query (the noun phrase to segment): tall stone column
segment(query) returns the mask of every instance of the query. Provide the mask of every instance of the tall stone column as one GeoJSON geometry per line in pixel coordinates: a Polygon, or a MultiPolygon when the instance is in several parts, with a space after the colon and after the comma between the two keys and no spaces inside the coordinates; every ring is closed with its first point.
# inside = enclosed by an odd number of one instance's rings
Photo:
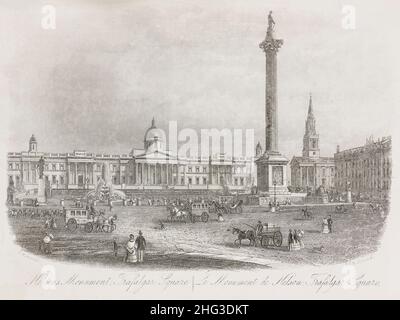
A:
{"type": "Polygon", "coordinates": [[[266,192],[268,196],[275,194],[288,194],[286,174],[288,159],[279,153],[278,146],[278,115],[277,92],[277,53],[283,44],[283,39],[275,39],[274,33],[275,23],[272,17],[271,11],[268,16],[268,27],[264,41],[258,46],[263,50],[266,59],[265,70],[266,74],[265,89],[265,153],[256,160],[257,168],[257,182],[258,190],[262,192],[266,192]]]}
{"type": "Polygon", "coordinates": [[[260,44],[260,48],[264,51],[266,58],[266,71],[265,94],[265,148],[266,152],[278,152],[278,139],[277,106],[277,53],[279,49],[283,44],[283,40],[274,38],[274,32],[271,26],[269,26],[267,32],[265,40],[260,44]]]}

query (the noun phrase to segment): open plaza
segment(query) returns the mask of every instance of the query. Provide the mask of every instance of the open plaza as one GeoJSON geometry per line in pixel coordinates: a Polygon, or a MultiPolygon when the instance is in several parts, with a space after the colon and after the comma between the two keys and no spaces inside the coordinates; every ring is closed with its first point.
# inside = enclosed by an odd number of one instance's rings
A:
{"type": "Polygon", "coordinates": [[[273,214],[266,208],[258,206],[244,206],[242,214],[225,214],[223,222],[218,221],[216,214],[211,213],[208,222],[181,222],[168,220],[169,214],[164,206],[135,206],[131,207],[115,206],[110,213],[108,207],[103,208],[107,215],[118,215],[117,226],[113,232],[86,232],[83,227],[71,232],[66,226],[65,218],[61,216],[56,218],[56,228],[48,230],[54,237],[52,244],[52,253],[47,255],[39,250],[39,244],[42,238],[46,217],[23,215],[10,217],[10,223],[16,237],[16,243],[29,252],[53,259],[83,263],[93,263],[140,268],[148,268],[161,269],[165,268],[180,269],[219,268],[223,269],[262,268],[279,268],[289,264],[321,265],[345,262],[373,252],[377,249],[384,226],[385,216],[374,214],[368,205],[357,204],[356,209],[349,205],[347,213],[335,213],[335,206],[329,205],[310,206],[311,218],[305,219],[300,206],[289,206],[273,214]],[[234,243],[238,236],[232,234],[232,227],[248,230],[256,226],[258,221],[279,226],[284,239],[280,248],[272,245],[265,247],[256,242],[256,246],[250,245],[248,240],[243,240],[241,247],[234,243]],[[129,234],[137,235],[141,229],[147,243],[144,264],[127,265],[124,261],[125,253],[125,245],[129,238],[129,234]],[[304,231],[304,249],[296,251],[288,251],[288,233],[289,229],[299,229],[304,231]],[[327,215],[332,215],[333,225],[333,233],[322,233],[322,221],[327,215]],[[113,243],[115,239],[118,245],[118,251],[115,257],[113,243]],[[160,228],[160,221],[165,226],[160,228]]]}

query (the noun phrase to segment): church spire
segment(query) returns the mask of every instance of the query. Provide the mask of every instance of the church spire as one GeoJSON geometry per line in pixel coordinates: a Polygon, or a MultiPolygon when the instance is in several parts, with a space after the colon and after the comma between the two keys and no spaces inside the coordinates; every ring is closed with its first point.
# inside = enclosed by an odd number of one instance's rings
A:
{"type": "Polygon", "coordinates": [[[312,99],[312,95],[310,92],[309,101],[308,115],[313,115],[312,99]]]}
{"type": "Polygon", "coordinates": [[[155,124],[155,119],[153,116],[151,124],[151,128],[155,128],[156,127],[155,124]]]}
{"type": "Polygon", "coordinates": [[[319,137],[316,131],[316,121],[313,112],[312,96],[310,92],[308,111],[308,113],[305,125],[305,133],[303,139],[303,156],[312,158],[319,157],[319,137]]]}

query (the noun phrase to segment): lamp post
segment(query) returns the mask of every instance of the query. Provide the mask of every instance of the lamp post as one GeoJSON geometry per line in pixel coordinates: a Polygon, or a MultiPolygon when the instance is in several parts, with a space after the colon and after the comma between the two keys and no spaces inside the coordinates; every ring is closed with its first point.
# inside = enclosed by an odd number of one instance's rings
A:
{"type": "Polygon", "coordinates": [[[273,181],[274,189],[274,207],[276,207],[276,189],[277,181],[275,180],[273,181]]]}

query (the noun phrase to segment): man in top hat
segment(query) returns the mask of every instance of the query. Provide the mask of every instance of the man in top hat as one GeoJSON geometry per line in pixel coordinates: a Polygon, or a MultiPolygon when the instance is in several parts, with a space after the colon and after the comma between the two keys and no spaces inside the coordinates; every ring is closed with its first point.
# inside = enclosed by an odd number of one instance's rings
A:
{"type": "Polygon", "coordinates": [[[262,232],[263,228],[262,222],[260,221],[259,220],[256,226],[255,231],[256,236],[257,236],[262,232]]]}
{"type": "Polygon", "coordinates": [[[144,253],[146,245],[146,242],[144,237],[143,236],[142,231],[139,231],[139,236],[137,236],[136,241],[135,241],[137,249],[138,261],[140,263],[142,263],[144,258],[144,253]]]}

